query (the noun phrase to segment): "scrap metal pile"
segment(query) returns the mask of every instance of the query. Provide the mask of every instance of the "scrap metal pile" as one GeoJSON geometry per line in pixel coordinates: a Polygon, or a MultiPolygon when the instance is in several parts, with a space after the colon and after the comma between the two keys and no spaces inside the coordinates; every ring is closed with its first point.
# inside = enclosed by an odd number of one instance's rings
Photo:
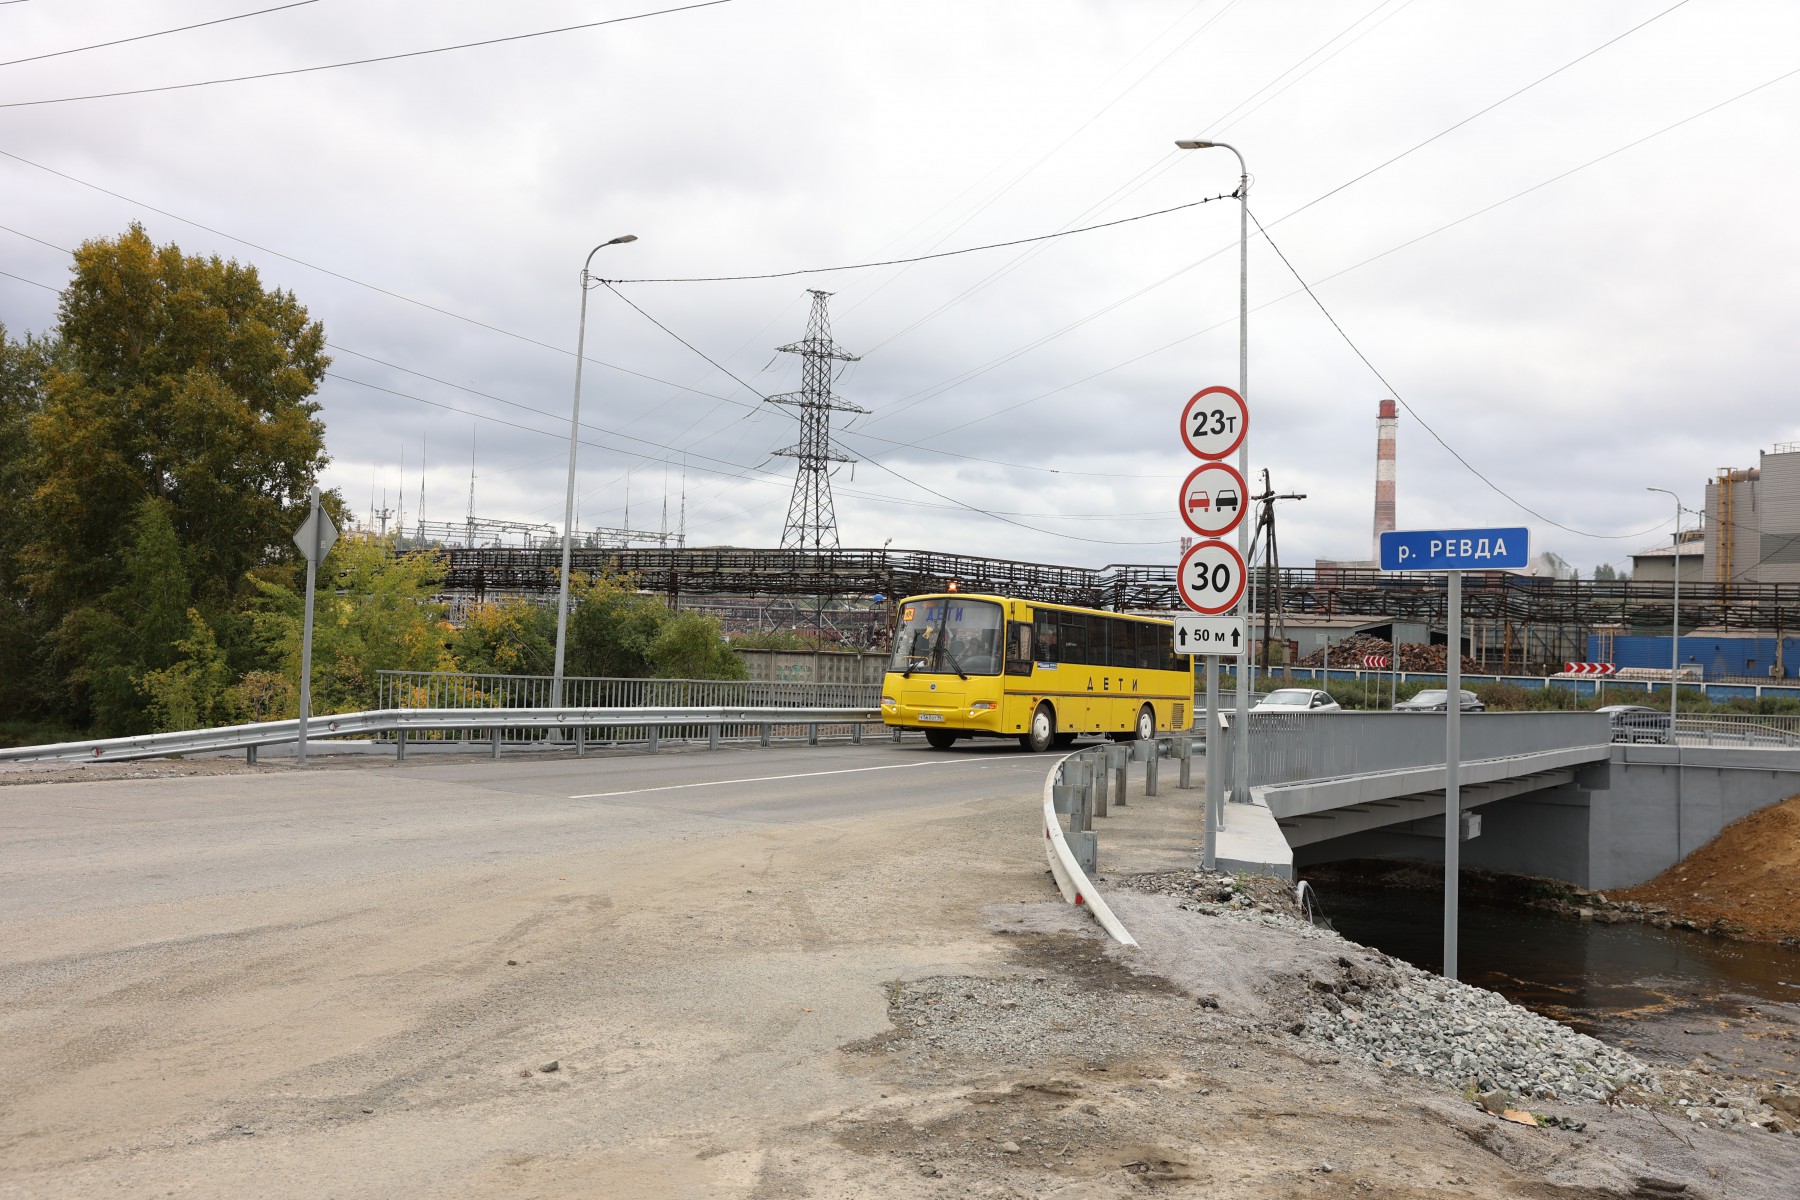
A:
{"type": "MultiPolygon", "coordinates": [[[[1388,641],[1367,634],[1355,634],[1330,646],[1330,665],[1334,668],[1362,667],[1365,656],[1392,656],[1395,648],[1388,641]]],[[[1399,668],[1402,672],[1439,673],[1447,670],[1447,646],[1441,645],[1403,644],[1399,646],[1399,668]]],[[[1319,667],[1325,665],[1325,650],[1316,650],[1296,661],[1299,666],[1319,667]]],[[[1482,669],[1475,660],[1464,655],[1462,669],[1466,673],[1480,673],[1482,669]]]]}

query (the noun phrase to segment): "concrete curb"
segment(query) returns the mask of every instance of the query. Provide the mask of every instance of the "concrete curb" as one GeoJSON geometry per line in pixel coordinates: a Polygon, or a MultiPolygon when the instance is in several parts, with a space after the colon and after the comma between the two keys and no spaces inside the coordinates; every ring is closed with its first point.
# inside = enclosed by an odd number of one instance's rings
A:
{"type": "Polygon", "coordinates": [[[1069,847],[1054,809],[1052,787],[1062,763],[1073,757],[1073,752],[1061,759],[1047,772],[1043,786],[1043,817],[1047,857],[1052,874],[1064,899],[1073,905],[1086,907],[1106,932],[1119,944],[1135,947],[1139,944],[1114,914],[1077,863],[1069,847]]]}

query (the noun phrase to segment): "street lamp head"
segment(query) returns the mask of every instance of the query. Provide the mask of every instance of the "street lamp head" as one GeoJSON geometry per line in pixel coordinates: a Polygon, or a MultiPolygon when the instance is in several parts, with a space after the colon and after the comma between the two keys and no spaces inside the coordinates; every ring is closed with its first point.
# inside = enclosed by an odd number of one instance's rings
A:
{"type": "Polygon", "coordinates": [[[604,244],[608,245],[623,244],[634,242],[638,240],[636,235],[628,234],[616,237],[604,244]]]}
{"type": "Polygon", "coordinates": [[[1175,143],[1179,149],[1188,150],[1212,148],[1217,144],[1211,141],[1192,139],[1177,139],[1175,143]]]}

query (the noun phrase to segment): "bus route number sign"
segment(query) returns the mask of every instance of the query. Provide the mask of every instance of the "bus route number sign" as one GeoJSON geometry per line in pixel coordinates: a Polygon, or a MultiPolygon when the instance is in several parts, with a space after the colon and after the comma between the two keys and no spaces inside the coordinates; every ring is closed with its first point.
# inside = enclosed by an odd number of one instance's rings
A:
{"type": "Polygon", "coordinates": [[[1238,449],[1247,435],[1249,416],[1245,401],[1235,390],[1224,386],[1214,386],[1202,390],[1188,400],[1182,411],[1180,432],[1184,445],[1196,457],[1209,460],[1223,459],[1238,449]]]}
{"type": "Polygon", "coordinates": [[[1205,615],[1220,615],[1232,611],[1239,603],[1245,590],[1247,573],[1243,558],[1234,547],[1223,541],[1214,539],[1198,542],[1182,555],[1177,576],[1178,590],[1183,601],[1190,610],[1205,615]]]}

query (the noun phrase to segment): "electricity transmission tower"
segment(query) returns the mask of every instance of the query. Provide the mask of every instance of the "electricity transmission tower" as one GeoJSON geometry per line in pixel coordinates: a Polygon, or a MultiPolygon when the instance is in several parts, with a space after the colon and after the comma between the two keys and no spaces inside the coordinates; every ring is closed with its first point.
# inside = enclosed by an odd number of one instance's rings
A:
{"type": "Polygon", "coordinates": [[[830,411],[865,413],[869,411],[832,395],[833,361],[851,362],[859,360],[832,342],[826,303],[830,293],[811,289],[813,301],[805,337],[799,342],[778,347],[778,351],[799,354],[803,361],[801,391],[769,397],[772,402],[796,407],[802,424],[799,443],[774,453],[797,459],[796,476],[781,540],[781,549],[819,550],[840,548],[829,476],[830,464],[857,461],[836,453],[830,441],[830,411]]]}

